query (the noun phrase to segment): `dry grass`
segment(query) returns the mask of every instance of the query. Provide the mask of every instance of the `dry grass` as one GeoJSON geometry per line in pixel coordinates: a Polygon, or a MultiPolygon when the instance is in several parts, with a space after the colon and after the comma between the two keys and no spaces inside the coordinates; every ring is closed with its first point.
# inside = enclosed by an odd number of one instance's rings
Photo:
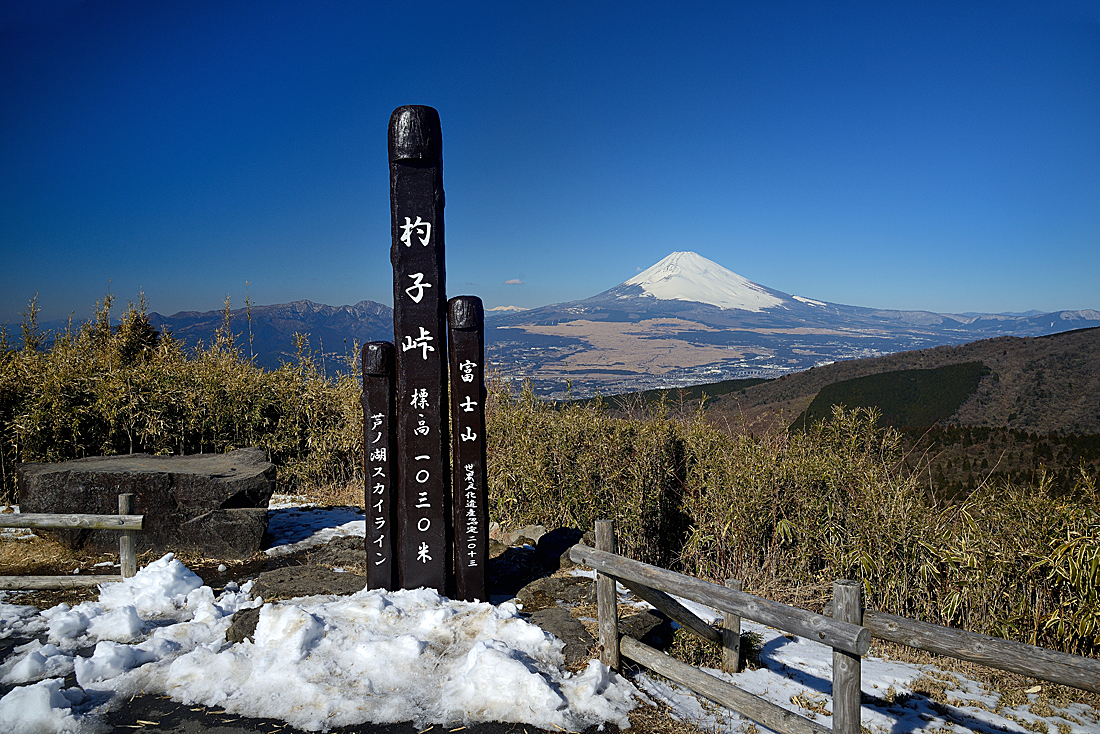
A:
{"type": "MultiPolygon", "coordinates": [[[[80,574],[92,574],[109,575],[117,572],[114,568],[96,567],[97,563],[105,562],[118,563],[118,555],[71,550],[53,540],[43,537],[0,539],[0,576],[45,576],[72,575],[75,570],[79,569],[80,574]]],[[[12,601],[45,609],[61,603],[72,605],[98,598],[98,589],[94,587],[58,590],[37,590],[19,593],[12,601]]]]}
{"type": "Polygon", "coordinates": [[[563,356],[562,362],[567,365],[566,373],[584,373],[586,369],[626,368],[644,371],[653,374],[662,374],[671,370],[704,365],[743,357],[747,354],[764,354],[772,351],[747,345],[743,351],[691,343],[690,336],[679,338],[686,331],[702,332],[716,330],[679,319],[649,319],[637,323],[619,322],[597,322],[582,320],[549,326],[533,325],[518,327],[530,333],[566,337],[580,340],[591,346],[563,356]]]}
{"type": "Polygon", "coordinates": [[[0,565],[3,575],[46,575],[71,574],[77,569],[82,573],[93,573],[108,574],[112,571],[95,568],[95,564],[105,562],[118,563],[118,554],[74,551],[46,537],[36,537],[26,539],[0,540],[0,565]]]}
{"type": "Polygon", "coordinates": [[[629,715],[631,726],[630,731],[639,734],[708,734],[708,730],[700,727],[692,723],[676,719],[668,707],[654,703],[641,702],[629,715]]]}
{"type": "Polygon", "coordinates": [[[330,482],[312,488],[304,492],[303,496],[310,501],[319,505],[332,507],[341,506],[357,507],[365,510],[365,497],[362,479],[357,480],[330,482]]]}

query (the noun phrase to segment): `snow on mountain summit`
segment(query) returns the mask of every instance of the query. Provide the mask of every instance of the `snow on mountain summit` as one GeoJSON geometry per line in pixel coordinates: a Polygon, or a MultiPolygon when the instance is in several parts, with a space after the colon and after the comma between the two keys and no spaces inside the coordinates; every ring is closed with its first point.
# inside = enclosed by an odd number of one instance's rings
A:
{"type": "Polygon", "coordinates": [[[647,294],[662,300],[679,300],[705,303],[724,309],[737,309],[755,312],[783,304],[783,300],[773,295],[761,286],[693,252],[674,252],[651,267],[628,280],[623,284],[639,286],[647,294]]]}

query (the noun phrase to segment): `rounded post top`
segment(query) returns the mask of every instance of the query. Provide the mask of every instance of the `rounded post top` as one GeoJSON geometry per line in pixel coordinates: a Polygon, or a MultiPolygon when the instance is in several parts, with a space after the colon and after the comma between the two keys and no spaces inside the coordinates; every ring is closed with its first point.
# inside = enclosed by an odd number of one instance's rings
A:
{"type": "Polygon", "coordinates": [[[392,376],[394,361],[394,346],[391,342],[379,341],[365,343],[362,348],[362,360],[363,374],[367,376],[392,376]]]}
{"type": "Polygon", "coordinates": [[[440,118],[437,110],[429,106],[417,105],[407,105],[395,109],[390,118],[388,142],[390,162],[405,160],[415,160],[430,164],[442,162],[442,138],[440,118]]]}
{"type": "Polygon", "coordinates": [[[449,327],[453,329],[470,330],[482,327],[484,323],[484,311],[481,299],[475,296],[456,296],[448,301],[448,317],[449,327]]]}

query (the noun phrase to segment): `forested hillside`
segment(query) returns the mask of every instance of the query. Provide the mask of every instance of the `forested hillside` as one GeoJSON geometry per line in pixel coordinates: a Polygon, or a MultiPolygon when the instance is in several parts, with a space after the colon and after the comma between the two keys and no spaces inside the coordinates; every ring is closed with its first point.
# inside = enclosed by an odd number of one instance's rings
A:
{"type": "MultiPolygon", "coordinates": [[[[1094,477],[1100,469],[1100,329],[1087,329],[1030,338],[1007,337],[831,364],[757,384],[730,381],[664,393],[670,404],[681,412],[695,410],[704,402],[708,421],[759,432],[785,426],[804,430],[816,420],[827,419],[834,405],[877,408],[882,424],[900,429],[906,445],[906,463],[926,474],[926,486],[939,499],[953,499],[967,494],[981,484],[1007,480],[1032,483],[1047,482],[1054,493],[1070,492],[1084,470],[1094,477]]],[[[653,402],[662,392],[609,397],[610,406],[624,414],[641,401],[653,402]]]]}

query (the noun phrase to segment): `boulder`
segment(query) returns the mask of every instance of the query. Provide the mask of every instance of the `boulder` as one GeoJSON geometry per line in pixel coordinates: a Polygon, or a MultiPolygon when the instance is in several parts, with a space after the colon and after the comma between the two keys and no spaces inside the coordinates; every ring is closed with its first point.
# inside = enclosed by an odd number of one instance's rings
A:
{"type": "MultiPolygon", "coordinates": [[[[261,448],[246,448],[223,454],[203,454],[183,456],[156,456],[141,454],[87,458],[57,463],[23,463],[17,468],[22,513],[79,513],[109,515],[118,513],[118,494],[134,494],[134,514],[145,515],[143,530],[135,534],[137,550],[162,552],[192,550],[216,558],[247,558],[260,551],[267,524],[267,505],[275,488],[276,470],[261,448]]],[[[118,532],[102,530],[60,530],[47,532],[68,547],[107,551],[118,549],[118,532]]]]}
{"type": "Polygon", "coordinates": [[[594,652],[595,641],[581,622],[572,616],[568,610],[562,607],[555,606],[539,610],[530,615],[529,621],[562,640],[565,644],[562,652],[568,668],[576,670],[583,668],[594,652]]]}

